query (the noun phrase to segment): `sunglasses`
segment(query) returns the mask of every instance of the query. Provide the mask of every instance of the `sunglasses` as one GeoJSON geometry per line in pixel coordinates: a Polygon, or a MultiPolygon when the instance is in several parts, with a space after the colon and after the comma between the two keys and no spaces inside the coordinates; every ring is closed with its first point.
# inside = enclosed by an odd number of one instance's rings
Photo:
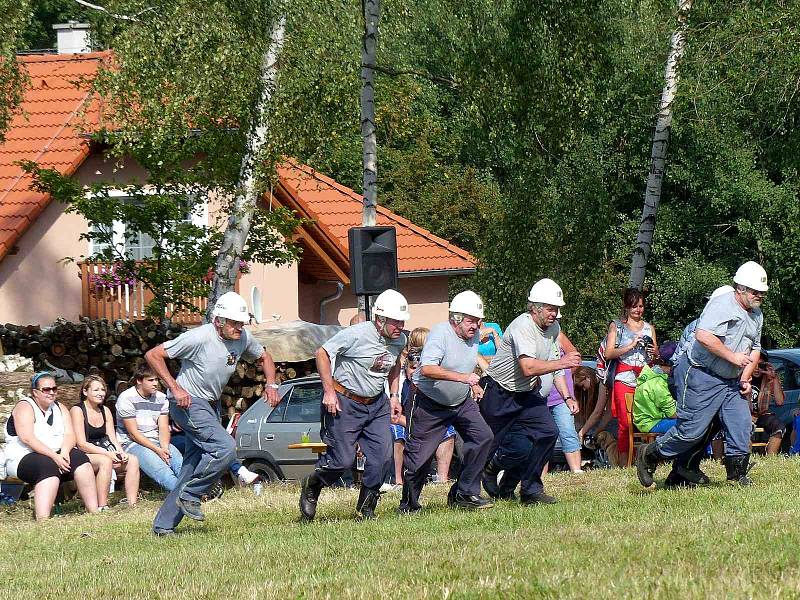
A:
{"type": "Polygon", "coordinates": [[[53,387],[49,387],[35,388],[39,391],[46,394],[49,393],[56,393],[59,387],[55,386],[51,386],[53,387]]]}

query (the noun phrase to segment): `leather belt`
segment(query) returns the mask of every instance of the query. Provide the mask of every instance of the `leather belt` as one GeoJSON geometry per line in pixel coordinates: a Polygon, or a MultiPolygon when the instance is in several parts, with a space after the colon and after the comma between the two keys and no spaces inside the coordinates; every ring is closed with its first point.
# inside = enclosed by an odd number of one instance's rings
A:
{"type": "Polygon", "coordinates": [[[379,394],[373,397],[366,397],[358,395],[348,390],[338,382],[334,380],[334,388],[336,392],[362,405],[370,405],[383,394],[379,394]]]}

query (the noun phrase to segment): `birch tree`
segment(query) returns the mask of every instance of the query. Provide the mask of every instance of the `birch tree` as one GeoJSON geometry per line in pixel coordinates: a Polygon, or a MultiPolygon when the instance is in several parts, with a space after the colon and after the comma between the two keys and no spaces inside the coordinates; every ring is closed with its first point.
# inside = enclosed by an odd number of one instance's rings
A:
{"type": "Polygon", "coordinates": [[[364,23],[364,29],[361,53],[362,58],[360,107],[361,133],[363,141],[363,203],[362,226],[374,226],[376,222],[377,188],[377,143],[376,139],[374,85],[377,55],[378,28],[380,16],[380,0],[362,0],[364,23]]]}
{"type": "Polygon", "coordinates": [[[655,230],[656,216],[661,196],[671,129],[674,102],[676,97],[679,78],[678,67],[685,50],[688,17],[694,0],[679,0],[677,16],[678,25],[671,37],[670,46],[665,69],[665,83],[661,96],[652,140],[650,164],[645,193],[644,204],[635,247],[633,254],[628,286],[641,289],[643,285],[655,230]]]}
{"type": "Polygon", "coordinates": [[[252,122],[245,152],[241,162],[238,187],[216,262],[213,283],[208,299],[208,308],[206,319],[211,321],[211,312],[218,298],[226,292],[233,290],[239,271],[240,262],[248,236],[252,217],[257,208],[261,190],[257,183],[258,161],[262,159],[263,150],[267,141],[269,105],[277,80],[278,60],[284,40],[285,30],[285,19],[282,15],[275,24],[269,45],[264,52],[261,63],[261,92],[257,99],[254,113],[256,117],[252,122]]]}

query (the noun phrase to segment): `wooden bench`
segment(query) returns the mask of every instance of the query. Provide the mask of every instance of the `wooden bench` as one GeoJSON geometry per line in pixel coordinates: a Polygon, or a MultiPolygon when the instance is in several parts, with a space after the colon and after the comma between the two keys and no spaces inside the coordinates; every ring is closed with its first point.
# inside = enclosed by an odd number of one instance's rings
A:
{"type": "Polygon", "coordinates": [[[627,467],[631,467],[633,463],[633,457],[635,449],[635,442],[638,441],[644,444],[648,444],[654,441],[659,436],[663,433],[647,433],[636,430],[633,420],[633,415],[634,393],[626,393],[625,396],[627,417],[629,421],[628,450],[627,467]]]}
{"type": "Polygon", "coordinates": [[[294,443],[287,446],[288,449],[309,449],[312,453],[321,454],[325,452],[327,448],[326,444],[322,442],[302,442],[300,443],[294,443]]]}

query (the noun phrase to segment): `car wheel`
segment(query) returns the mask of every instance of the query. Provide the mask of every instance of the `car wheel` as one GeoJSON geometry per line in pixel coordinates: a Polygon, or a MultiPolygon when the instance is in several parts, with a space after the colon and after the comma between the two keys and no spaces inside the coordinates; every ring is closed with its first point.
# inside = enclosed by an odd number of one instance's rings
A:
{"type": "Polygon", "coordinates": [[[274,467],[264,462],[257,461],[246,464],[248,469],[258,474],[265,483],[279,481],[282,479],[274,467]]]}

